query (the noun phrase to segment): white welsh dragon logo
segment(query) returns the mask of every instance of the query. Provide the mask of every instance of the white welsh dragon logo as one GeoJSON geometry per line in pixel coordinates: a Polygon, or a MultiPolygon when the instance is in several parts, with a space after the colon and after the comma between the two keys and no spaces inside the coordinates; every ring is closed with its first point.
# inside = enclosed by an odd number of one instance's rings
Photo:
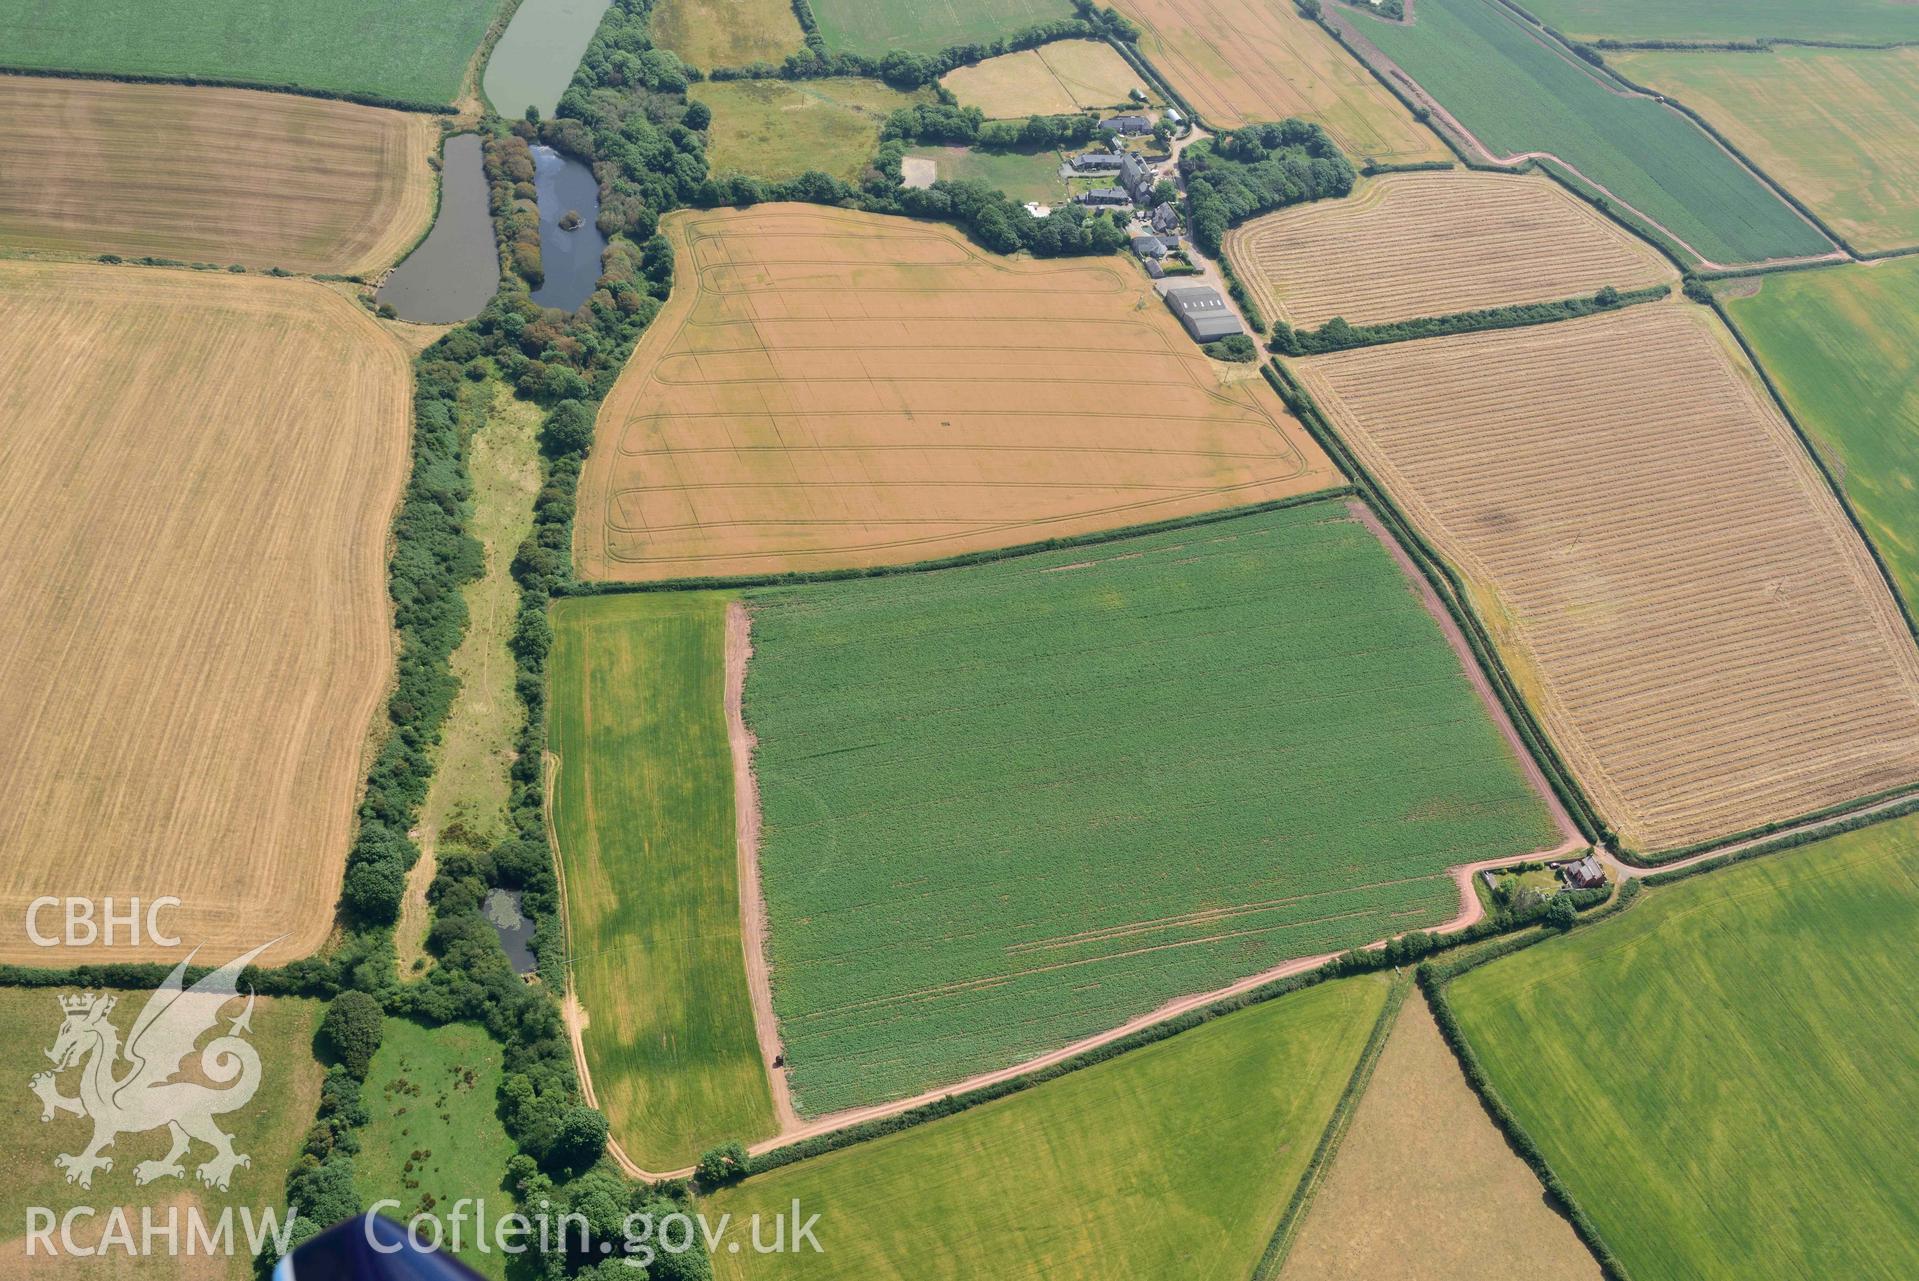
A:
{"type": "Polygon", "coordinates": [[[259,1054],[243,1037],[250,1029],[253,993],[227,1031],[199,1050],[198,1079],[176,1079],[202,1036],[217,1026],[222,1007],[237,996],[237,977],[271,942],[232,961],[183,991],[183,977],[192,956],[181,962],[147,1001],[122,1049],[118,1032],[108,1018],[118,998],[92,992],[58,998],[65,1017],[53,1047],[45,1052],[55,1067],[34,1077],[30,1086],[43,1105],[42,1122],[62,1112],[90,1118],[94,1124],[92,1139],[81,1153],[55,1157],[68,1182],[88,1189],[96,1170],[112,1171],[112,1159],[101,1154],[119,1135],[168,1128],[172,1144],[164,1159],[142,1161],[133,1168],[136,1182],[143,1185],[163,1177],[184,1178],[181,1160],[196,1139],[215,1149],[212,1158],[196,1167],[199,1179],[210,1187],[225,1190],[236,1167],[251,1165],[249,1156],[234,1151],[232,1138],[213,1119],[244,1107],[257,1091],[261,1072],[259,1054]],[[56,1078],[80,1065],[79,1097],[62,1096],[56,1078]],[[123,1056],[129,1068],[118,1072],[123,1056]]]}

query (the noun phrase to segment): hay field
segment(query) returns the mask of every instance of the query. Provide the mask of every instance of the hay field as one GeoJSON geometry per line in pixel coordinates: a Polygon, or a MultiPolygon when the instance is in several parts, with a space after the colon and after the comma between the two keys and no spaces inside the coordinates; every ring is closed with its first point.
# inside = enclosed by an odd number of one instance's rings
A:
{"type": "Polygon", "coordinates": [[[1387,983],[1371,976],[1329,983],[1272,1000],[967,1112],[769,1172],[706,1200],[707,1219],[730,1213],[737,1227],[757,1211],[767,1220],[794,1200],[822,1216],[817,1234],[823,1250],[761,1256],[746,1250],[713,1254],[714,1274],[723,1281],[764,1278],[798,1281],[1245,1281],[1258,1261],[1352,1073],[1387,997],[1387,983]]]}
{"type": "Polygon", "coordinates": [[[983,253],[948,226],[795,205],[670,216],[661,224],[678,249],[679,277],[671,300],[642,340],[600,413],[597,443],[583,477],[574,551],[583,577],[636,581],[910,562],[1282,498],[1339,483],[1338,473],[1258,379],[1226,385],[1137,274],[1120,262],[1018,262],[983,253]]]}
{"type": "Polygon", "coordinates": [[[649,31],[657,47],[673,51],[690,64],[701,69],[742,66],[762,61],[776,64],[802,48],[805,40],[790,0],[662,0],[653,8],[649,31]]]}
{"type": "Polygon", "coordinates": [[[1863,51],[1778,46],[1770,54],[1630,52],[1609,53],[1609,62],[1634,81],[1679,99],[1701,115],[1859,250],[1873,252],[1919,243],[1919,177],[1912,160],[1919,155],[1919,48],[1863,51]]]}
{"type": "Polygon", "coordinates": [[[1599,811],[1634,850],[1661,851],[1783,820],[1919,779],[1919,656],[1883,578],[1789,428],[1710,311],[1676,302],[1533,329],[1406,343],[1306,360],[1298,367],[1307,385],[1366,465],[1467,579],[1518,680],[1599,811]]]}
{"type": "Polygon", "coordinates": [[[1679,111],[1648,97],[1627,94],[1613,81],[1517,17],[1501,0],[1418,0],[1416,22],[1407,25],[1347,13],[1341,17],[1352,30],[1387,56],[1496,158],[1547,152],[1661,226],[1709,264],[1732,264],[1830,253],[1832,246],[1818,230],[1679,111]]]}
{"type": "Polygon", "coordinates": [[[757,1039],[744,967],[732,763],[724,711],[726,597],[675,593],[562,600],[553,611],[550,817],[563,873],[573,984],[588,1021],[581,1039],[597,1098],[622,1149],[648,1169],[678,1169],[718,1142],[767,1138],[778,1126],[757,1039]]]}
{"type": "Polygon", "coordinates": [[[362,774],[362,755],[394,656],[384,576],[389,525],[407,468],[409,370],[405,354],[361,308],[315,283],[149,269],[11,262],[0,270],[0,384],[9,422],[0,485],[0,589],[10,606],[0,621],[0,770],[13,792],[0,824],[0,959],[48,963],[22,932],[24,906],[38,894],[180,896],[183,937],[213,947],[254,945],[285,931],[278,961],[313,951],[330,929],[362,774]]]}
{"type": "Polygon", "coordinates": [[[465,73],[502,0],[172,0],[0,0],[0,67],[74,70],[100,74],[209,79],[366,95],[426,106],[450,105],[459,94],[465,73]]]}
{"type": "Polygon", "coordinates": [[[932,99],[928,91],[901,92],[875,80],[842,77],[807,81],[749,80],[707,82],[693,86],[689,96],[712,110],[707,149],[714,172],[734,171],[769,180],[789,180],[809,171],[823,172],[849,182],[857,180],[874,159],[884,119],[893,111],[932,99]]]}
{"type": "Polygon", "coordinates": [[[1291,0],[1118,0],[1116,7],[1143,29],[1141,48],[1151,62],[1192,105],[1210,127],[1224,128],[1296,117],[1320,123],[1357,164],[1369,158],[1384,162],[1450,161],[1454,154],[1324,30],[1300,16],[1291,0]]]}
{"type": "Polygon", "coordinates": [[[356,274],[380,270],[396,261],[426,230],[435,211],[435,178],[428,159],[438,145],[438,131],[429,117],[334,101],[255,91],[0,75],[0,117],[10,122],[0,137],[0,171],[33,178],[0,182],[0,248],[33,252],[163,257],[302,272],[356,274]]]}
{"type": "Polygon", "coordinates": [[[1460,901],[1449,867],[1557,845],[1555,827],[1440,630],[1389,554],[1343,502],[1330,502],[936,573],[757,591],[749,595],[755,647],[744,690],[764,822],[761,856],[773,990],[796,1106],[809,1115],[901,1097],[1010,1065],[1124,1023],[1179,997],[1212,990],[1287,962],[1450,920],[1460,901]]]}
{"type": "Polygon", "coordinates": [[[1678,272],[1654,250],[1549,178],[1457,170],[1393,174],[1364,180],[1351,199],[1301,205],[1266,215],[1230,231],[1224,244],[1231,263],[1267,315],[1279,315],[1295,326],[1315,328],[1338,315],[1355,324],[1375,324],[1494,307],[1550,301],[1591,293],[1608,283],[1625,290],[1678,279],[1678,272]]]}
{"type": "Polygon", "coordinates": [[[1108,43],[1090,40],[1066,40],[985,60],[980,63],[955,69],[941,79],[941,85],[954,94],[963,106],[979,107],[989,118],[1022,118],[1032,115],[1069,114],[1077,111],[1131,104],[1128,93],[1135,88],[1152,93],[1145,81],[1108,43]]]}
{"type": "Polygon", "coordinates": [[[1919,256],[1873,264],[1768,278],[1757,292],[1725,299],[1725,306],[1799,420],[1825,456],[1888,566],[1909,608],[1919,612],[1919,256]]]}
{"type": "Polygon", "coordinates": [[[1523,1277],[1539,1281],[1600,1281],[1600,1268],[1565,1220],[1545,1202],[1539,1180],[1509,1147],[1467,1082],[1423,998],[1416,993],[1404,1003],[1352,1120],[1288,1254],[1277,1281],[1365,1281],[1405,1274],[1415,1259],[1420,1281],[1465,1281],[1523,1277]]]}
{"type": "Polygon", "coordinates": [[[1592,1219],[1630,1277],[1738,1281],[1754,1278],[1898,1278],[1919,1275],[1919,1191],[1913,1184],[1912,1118],[1919,1107],[1918,969],[1912,965],[1912,940],[1919,931],[1919,820],[1908,817],[1648,891],[1629,912],[1463,974],[1445,992],[1491,1083],[1592,1219]]]}

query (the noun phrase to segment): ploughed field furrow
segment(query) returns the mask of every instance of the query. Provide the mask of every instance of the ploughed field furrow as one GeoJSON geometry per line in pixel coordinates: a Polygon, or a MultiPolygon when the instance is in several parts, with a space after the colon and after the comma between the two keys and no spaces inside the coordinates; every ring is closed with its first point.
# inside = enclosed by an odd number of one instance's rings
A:
{"type": "Polygon", "coordinates": [[[1919,654],[1875,565],[1774,406],[1763,396],[1710,312],[1669,304],[1533,330],[1403,344],[1303,361],[1301,372],[1341,432],[1416,522],[1471,579],[1559,746],[1605,815],[1637,849],[1669,848],[1785,819],[1919,779],[1919,654]]]}
{"type": "Polygon", "coordinates": [[[1355,324],[1374,324],[1495,307],[1552,301],[1594,292],[1607,284],[1624,290],[1674,280],[1677,273],[1652,250],[1552,180],[1542,177],[1449,171],[1391,174],[1368,180],[1354,200],[1304,205],[1260,217],[1228,236],[1228,251],[1236,270],[1264,309],[1298,327],[1316,328],[1337,315],[1355,324]]]}

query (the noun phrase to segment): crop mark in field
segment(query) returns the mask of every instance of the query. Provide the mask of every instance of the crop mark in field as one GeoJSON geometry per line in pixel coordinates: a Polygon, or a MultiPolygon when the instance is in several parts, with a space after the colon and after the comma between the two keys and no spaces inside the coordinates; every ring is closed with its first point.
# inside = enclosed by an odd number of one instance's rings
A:
{"type": "Polygon", "coordinates": [[[1281,498],[1337,483],[1337,473],[1260,383],[1225,385],[1144,285],[1109,264],[1012,262],[982,254],[950,229],[812,207],[766,206],[667,219],[665,226],[698,288],[677,292],[640,346],[600,415],[600,444],[583,479],[577,551],[584,575],[639,580],[882,564],[1085,532],[1281,498]]]}

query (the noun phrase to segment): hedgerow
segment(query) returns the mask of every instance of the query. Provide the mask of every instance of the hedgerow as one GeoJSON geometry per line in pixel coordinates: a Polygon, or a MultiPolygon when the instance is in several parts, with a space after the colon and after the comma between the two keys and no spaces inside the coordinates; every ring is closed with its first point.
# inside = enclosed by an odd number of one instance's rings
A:
{"type": "Polygon", "coordinates": [[[1295,329],[1282,320],[1275,322],[1269,349],[1282,355],[1303,356],[1426,338],[1532,326],[1588,316],[1634,304],[1661,300],[1670,294],[1670,286],[1662,285],[1622,292],[1609,286],[1592,295],[1550,302],[1499,307],[1372,325],[1354,326],[1337,316],[1316,330],[1295,329]]]}

